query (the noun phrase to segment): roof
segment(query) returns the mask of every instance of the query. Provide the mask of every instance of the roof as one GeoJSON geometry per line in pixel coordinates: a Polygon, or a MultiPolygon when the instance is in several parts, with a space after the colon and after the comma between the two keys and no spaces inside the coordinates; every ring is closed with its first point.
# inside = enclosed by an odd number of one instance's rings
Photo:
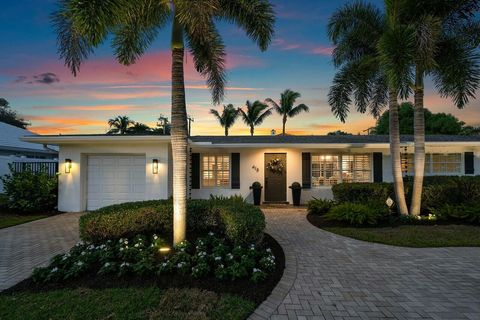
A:
{"type": "MultiPolygon", "coordinates": [[[[351,145],[362,146],[389,146],[389,135],[340,135],[336,136],[320,135],[301,136],[285,135],[270,136],[265,135],[263,136],[194,136],[189,138],[193,145],[211,145],[227,147],[232,145],[245,147],[254,146],[287,145],[291,146],[314,145],[318,146],[325,145],[335,145],[342,147],[351,145]]],[[[110,143],[168,142],[172,137],[164,135],[117,135],[95,134],[88,134],[86,135],[31,135],[23,137],[22,140],[35,143],[54,144],[66,144],[97,143],[110,143]]],[[[473,136],[431,135],[426,137],[426,142],[431,144],[452,143],[456,143],[474,145],[480,145],[480,135],[473,136]]],[[[409,135],[401,136],[401,143],[406,144],[413,143],[413,136],[409,135]]]]}
{"type": "Polygon", "coordinates": [[[27,142],[20,139],[27,135],[35,135],[35,134],[25,129],[20,128],[1,122],[0,123],[0,150],[23,151],[33,152],[50,153],[58,153],[53,147],[46,147],[42,145],[35,143],[27,142]]]}
{"type": "MultiPolygon", "coordinates": [[[[277,135],[275,136],[194,136],[190,138],[192,142],[197,143],[224,144],[366,144],[374,144],[378,143],[382,144],[389,143],[389,135],[311,135],[309,136],[277,135]]],[[[480,135],[472,136],[435,135],[426,136],[426,142],[480,142],[480,135]]],[[[413,135],[403,135],[400,142],[413,142],[413,135]]]]}

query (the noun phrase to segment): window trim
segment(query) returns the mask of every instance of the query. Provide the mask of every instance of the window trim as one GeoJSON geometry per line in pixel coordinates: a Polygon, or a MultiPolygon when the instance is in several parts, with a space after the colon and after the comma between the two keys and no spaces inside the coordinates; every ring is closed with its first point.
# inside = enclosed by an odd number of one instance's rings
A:
{"type": "MultiPolygon", "coordinates": [[[[335,184],[325,185],[315,185],[314,180],[313,173],[314,171],[313,166],[314,160],[313,160],[315,156],[338,156],[339,176],[339,180],[337,184],[343,183],[343,156],[367,156],[369,165],[371,170],[356,170],[364,172],[369,171],[369,177],[368,181],[364,182],[365,183],[373,182],[373,153],[347,153],[330,152],[326,153],[311,153],[310,169],[311,171],[311,189],[331,188],[335,184]]],[[[359,182],[353,181],[351,182],[345,182],[347,183],[363,183],[359,182]]],[[[344,172],[350,171],[349,169],[344,172]]]]}
{"type": "MultiPolygon", "coordinates": [[[[200,185],[201,189],[231,189],[231,185],[232,181],[231,177],[232,171],[232,163],[231,154],[229,153],[201,153],[200,156],[200,185]],[[220,156],[226,156],[228,157],[229,169],[228,185],[224,186],[216,186],[218,185],[210,186],[205,186],[204,183],[204,158],[205,156],[210,157],[212,156],[216,158],[220,156]]],[[[214,178],[216,182],[217,177],[215,176],[214,178]]],[[[216,176],[216,171],[214,171],[214,172],[216,176]]],[[[221,171],[225,171],[227,170],[223,170],[221,171]]]]}

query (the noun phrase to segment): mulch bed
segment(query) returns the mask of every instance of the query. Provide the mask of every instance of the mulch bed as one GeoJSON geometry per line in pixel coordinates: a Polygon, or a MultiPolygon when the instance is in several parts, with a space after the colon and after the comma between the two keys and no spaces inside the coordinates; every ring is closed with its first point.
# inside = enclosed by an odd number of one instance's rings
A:
{"type": "Polygon", "coordinates": [[[79,278],[60,283],[37,284],[30,278],[29,278],[2,292],[2,294],[6,294],[22,292],[41,292],[67,288],[79,288],[79,287],[96,289],[109,288],[140,287],[148,287],[154,284],[161,288],[199,288],[215,292],[220,294],[228,293],[235,294],[254,302],[257,306],[268,297],[279,281],[283,274],[285,266],[285,256],[282,248],[274,238],[265,233],[264,241],[265,245],[271,248],[276,260],[276,270],[263,282],[255,284],[245,279],[234,281],[221,281],[212,276],[201,279],[196,279],[190,276],[174,275],[167,275],[148,277],[131,276],[118,278],[119,277],[107,277],[86,275],[79,278]]]}

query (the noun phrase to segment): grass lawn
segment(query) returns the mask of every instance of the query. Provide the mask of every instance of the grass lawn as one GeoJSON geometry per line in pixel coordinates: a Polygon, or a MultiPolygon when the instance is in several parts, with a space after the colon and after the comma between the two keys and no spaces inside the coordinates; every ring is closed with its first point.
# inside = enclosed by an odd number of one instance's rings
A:
{"type": "Polygon", "coordinates": [[[45,214],[22,214],[4,213],[0,211],[0,229],[28,222],[48,217],[51,215],[45,214]]]}
{"type": "Polygon", "coordinates": [[[256,309],[254,303],[234,295],[224,295],[220,296],[212,292],[198,289],[172,289],[164,290],[155,287],[137,288],[130,288],[91,289],[87,288],[65,289],[43,292],[22,292],[0,295],[0,319],[153,319],[192,320],[209,319],[244,319],[256,309]]]}
{"type": "Polygon", "coordinates": [[[344,236],[360,240],[398,246],[411,247],[429,247],[480,246],[480,226],[464,225],[457,225],[453,224],[449,225],[404,225],[389,227],[355,227],[335,225],[328,221],[326,221],[320,216],[309,214],[307,218],[314,225],[324,230],[344,236]]]}

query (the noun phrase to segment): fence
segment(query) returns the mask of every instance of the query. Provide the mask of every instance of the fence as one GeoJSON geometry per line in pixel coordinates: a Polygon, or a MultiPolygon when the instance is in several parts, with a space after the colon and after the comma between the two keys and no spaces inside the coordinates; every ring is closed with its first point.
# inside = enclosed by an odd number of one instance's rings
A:
{"type": "Polygon", "coordinates": [[[35,172],[39,172],[43,171],[48,173],[51,176],[55,176],[58,171],[58,163],[59,162],[50,160],[48,161],[16,161],[12,163],[13,167],[13,170],[17,172],[22,172],[26,170],[29,170],[35,172]]]}

